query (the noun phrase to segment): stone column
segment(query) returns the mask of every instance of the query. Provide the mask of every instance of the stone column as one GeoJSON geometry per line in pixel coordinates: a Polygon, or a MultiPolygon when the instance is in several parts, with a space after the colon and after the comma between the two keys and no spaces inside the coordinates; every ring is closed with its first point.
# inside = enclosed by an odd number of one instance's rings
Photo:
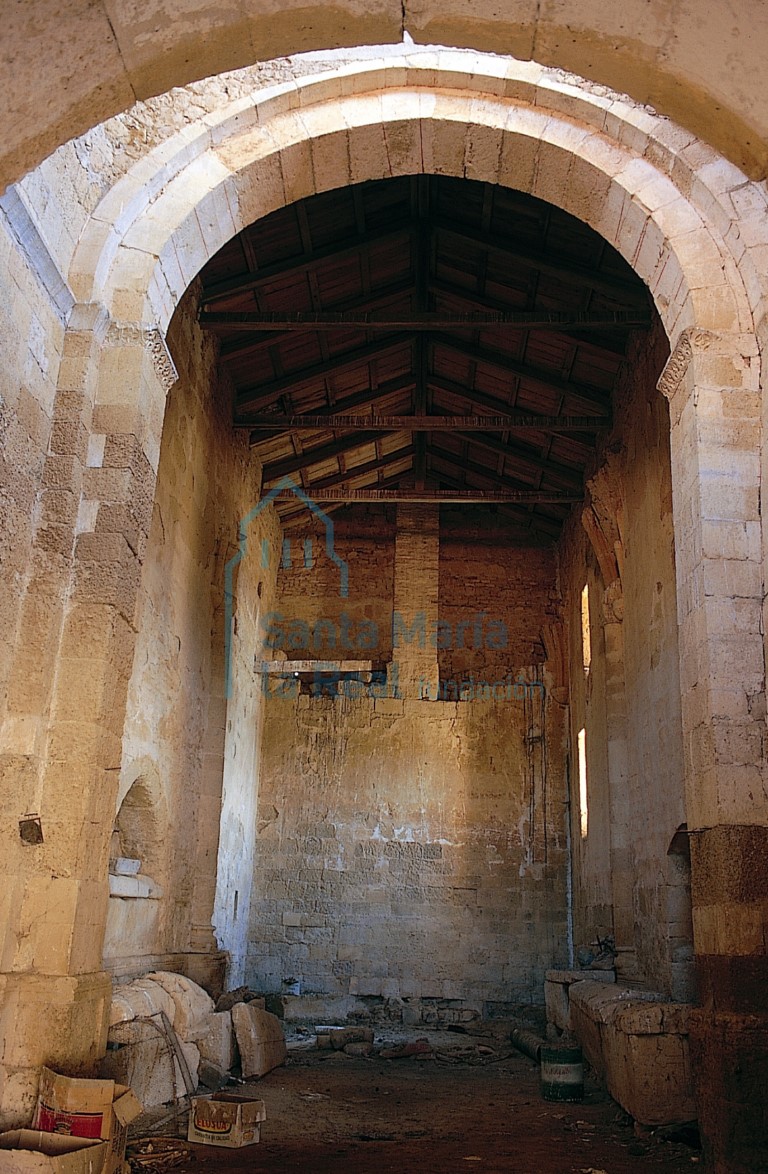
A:
{"type": "Polygon", "coordinates": [[[397,666],[397,683],[399,695],[407,699],[436,698],[439,684],[437,650],[434,635],[438,618],[439,559],[439,506],[430,504],[400,504],[397,508],[393,603],[393,664],[397,666]]]}
{"type": "Polygon", "coordinates": [[[760,510],[760,403],[756,339],[688,329],[677,344],[658,385],[670,401],[673,498],[676,544],[687,818],[690,833],[694,935],[700,1002],[691,1019],[691,1054],[706,1158],[710,1169],[723,1174],[743,1174],[768,1167],[765,1091],[768,1086],[768,931],[768,829],[764,824],[765,675],[761,625],[763,586],[760,510]]]}
{"type": "Polygon", "coordinates": [[[0,855],[1,993],[0,1128],[29,1121],[41,1064],[89,1074],[104,1051],[111,989],[109,976],[101,970],[108,895],[108,850],[115,811],[126,694],[133,659],[136,592],[149,525],[165,396],[175,374],[160,335],[136,326],[117,327],[94,307],[77,307],[66,338],[50,450],[46,458],[36,534],[5,724],[0,791],[6,842],[0,855]],[[21,835],[19,820],[30,813],[38,819],[42,840],[26,824],[21,835]]]}

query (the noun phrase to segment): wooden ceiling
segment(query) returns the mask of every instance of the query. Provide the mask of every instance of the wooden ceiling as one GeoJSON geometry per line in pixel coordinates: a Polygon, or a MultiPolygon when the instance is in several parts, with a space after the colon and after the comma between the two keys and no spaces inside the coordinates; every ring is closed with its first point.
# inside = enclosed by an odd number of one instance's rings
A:
{"type": "MultiPolygon", "coordinates": [[[[231,240],[203,269],[200,322],[220,336],[220,354],[235,387],[234,426],[249,429],[267,489],[288,475],[327,510],[351,501],[428,500],[489,504],[532,529],[556,536],[572,504],[582,498],[584,470],[599,430],[610,425],[611,400],[630,330],[649,327],[652,309],[645,287],[618,254],[589,227],[543,201],[502,187],[438,176],[413,176],[347,187],[295,203],[254,224],[231,240]]],[[[279,509],[287,520],[298,509],[295,498],[279,498],[279,509]]]]}

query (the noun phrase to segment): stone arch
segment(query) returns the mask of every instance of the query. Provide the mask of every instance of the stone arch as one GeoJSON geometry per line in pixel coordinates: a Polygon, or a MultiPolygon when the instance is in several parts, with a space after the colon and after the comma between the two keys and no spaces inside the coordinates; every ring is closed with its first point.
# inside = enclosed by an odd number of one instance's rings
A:
{"type": "Polygon", "coordinates": [[[745,88],[741,74],[758,78],[765,49],[760,17],[747,0],[736,3],[724,28],[718,7],[672,10],[661,0],[629,0],[619,8],[574,3],[566,9],[521,2],[506,18],[490,6],[411,4],[385,0],[363,10],[357,3],[280,5],[271,0],[226,9],[144,0],[130,16],[75,0],[62,18],[55,8],[37,4],[17,16],[6,31],[9,64],[4,81],[9,100],[2,175],[5,182],[15,179],[61,143],[138,101],[200,78],[283,55],[338,47],[402,42],[406,33],[419,44],[442,43],[514,55],[583,74],[602,85],[621,86],[638,101],[651,103],[715,145],[754,175],[765,175],[764,134],[768,116],[760,90],[745,88]],[[744,62],[744,70],[733,70],[733,60],[744,62]]]}
{"type": "MultiPolygon", "coordinates": [[[[173,373],[161,339],[178,301],[205,262],[241,229],[289,202],[348,183],[422,172],[462,176],[530,192],[587,222],[623,255],[650,289],[673,351],[658,386],[670,401],[679,612],[684,641],[702,650],[701,625],[723,654],[720,662],[707,651],[682,663],[690,827],[716,822],[725,796],[719,794],[711,703],[730,694],[729,716],[739,706],[739,738],[758,720],[735,696],[753,698],[764,690],[763,652],[751,635],[733,636],[720,606],[733,557],[757,607],[762,591],[762,544],[758,504],[760,415],[758,325],[764,318],[764,286],[759,261],[768,241],[765,191],[701,143],[691,152],[674,125],[619,95],[601,93],[516,61],[482,57],[451,54],[404,65],[385,59],[267,90],[195,123],[143,159],[104,197],[73,256],[69,279],[80,304],[72,317],[101,315],[107,347],[99,353],[96,399],[114,405],[114,372],[130,372],[125,353],[116,360],[116,351],[131,345],[140,365],[149,350],[165,386],[173,373]],[[702,771],[710,773],[711,786],[702,786],[702,771]]],[[[724,764],[724,786],[739,791],[738,816],[750,822],[746,762],[724,764]]],[[[163,395],[155,391],[149,414],[143,413],[144,446],[157,454],[163,395]]],[[[121,399],[131,401],[143,385],[138,375],[122,379],[121,399]]]]}
{"type": "Polygon", "coordinates": [[[672,344],[685,327],[747,333],[764,314],[760,267],[751,260],[751,248],[767,244],[765,193],[707,147],[689,158],[677,145],[677,128],[619,95],[599,95],[516,62],[453,53],[438,71],[425,58],[409,68],[385,59],[263,92],[255,102],[242,98],[214,117],[201,120],[151,153],[118,182],[97,208],[73,257],[68,281],[80,302],[103,304],[114,319],[166,327],[178,300],[207,260],[242,228],[292,201],[338,186],[340,174],[351,183],[425,171],[462,176],[530,192],[585,221],[620,252],[649,287],[672,344]],[[732,193],[738,189],[746,216],[734,216],[732,193]]]}
{"type": "MultiPolygon", "coordinates": [[[[758,622],[763,597],[759,503],[760,408],[757,327],[764,314],[760,259],[766,247],[765,192],[701,143],[692,151],[677,127],[622,98],[541,74],[540,69],[496,58],[472,64],[441,56],[408,66],[385,61],[272,91],[197,123],[140,162],[103,200],[83,237],[69,273],[77,304],[67,333],[57,404],[61,448],[48,455],[62,482],[70,473],[77,517],[65,535],[70,585],[55,666],[48,755],[41,772],[50,799],[67,800],[55,739],[67,733],[63,702],[82,676],[81,635],[88,634],[91,680],[77,717],[88,732],[67,764],[66,784],[104,812],[106,786],[113,786],[133,646],[135,597],[153,492],[165,396],[175,374],[162,335],[179,299],[204,262],[244,225],[300,197],[359,180],[432,170],[521,188],[578,215],[614,244],[649,285],[674,350],[659,386],[670,402],[679,614],[686,654],[681,661],[688,826],[691,830],[694,880],[718,860],[710,830],[729,823],[735,832],[756,821],[752,795],[759,766],[751,749],[763,733],[764,664],[758,622]],[[751,611],[749,624],[731,625],[729,603],[734,592],[751,611]]],[[[86,943],[71,973],[95,972],[99,923],[88,893],[102,891],[106,843],[77,858],[83,877],[72,913],[73,938],[86,943]]],[[[696,953],[720,960],[730,952],[720,936],[729,891],[726,878],[714,875],[696,930],[696,953]]]]}
{"type": "Polygon", "coordinates": [[[159,883],[163,883],[167,869],[168,835],[168,818],[166,800],[161,780],[151,760],[143,759],[132,763],[122,773],[115,818],[115,830],[119,833],[122,855],[141,860],[141,872],[159,883]]]}

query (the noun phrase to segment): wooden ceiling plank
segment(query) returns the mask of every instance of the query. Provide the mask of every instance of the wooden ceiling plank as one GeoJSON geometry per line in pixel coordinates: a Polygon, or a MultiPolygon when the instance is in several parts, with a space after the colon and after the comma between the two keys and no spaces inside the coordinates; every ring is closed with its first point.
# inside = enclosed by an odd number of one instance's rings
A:
{"type": "Polygon", "coordinates": [[[313,465],[374,443],[382,434],[375,432],[360,432],[339,439],[329,444],[307,449],[299,456],[270,463],[264,466],[263,473],[264,482],[270,482],[292,474],[313,465]]]}
{"type": "Polygon", "coordinates": [[[586,401],[607,406],[610,398],[610,393],[592,385],[578,384],[563,378],[556,373],[528,364],[520,363],[501,352],[455,340],[451,336],[439,335],[434,339],[435,345],[504,372],[508,376],[515,376],[523,380],[544,386],[549,390],[576,396],[586,401]]]}
{"type": "Polygon", "coordinates": [[[500,242],[497,233],[485,233],[459,225],[442,215],[437,215],[432,218],[433,231],[438,231],[473,244],[503,258],[506,264],[513,263],[526,265],[548,275],[596,290],[619,301],[624,301],[633,306],[647,304],[648,296],[644,286],[637,280],[621,278],[603,274],[592,268],[562,259],[551,257],[545,253],[500,242]]]}
{"type": "Polygon", "coordinates": [[[293,372],[264,384],[257,384],[239,390],[236,400],[236,410],[238,414],[245,410],[256,411],[274,402],[287,392],[295,391],[304,386],[323,379],[330,374],[336,374],[366,363],[371,359],[388,355],[412,345],[411,335],[399,334],[388,338],[343,352],[326,361],[293,372]]]}
{"type": "Polygon", "coordinates": [[[330,260],[339,261],[356,255],[360,250],[376,244],[387,243],[392,244],[410,239],[416,230],[416,225],[406,224],[394,230],[388,228],[380,232],[368,232],[340,248],[338,242],[318,248],[311,253],[274,263],[259,270],[204,286],[201,296],[201,306],[206,306],[216,301],[260,289],[279,278],[305,274],[330,260]]]}

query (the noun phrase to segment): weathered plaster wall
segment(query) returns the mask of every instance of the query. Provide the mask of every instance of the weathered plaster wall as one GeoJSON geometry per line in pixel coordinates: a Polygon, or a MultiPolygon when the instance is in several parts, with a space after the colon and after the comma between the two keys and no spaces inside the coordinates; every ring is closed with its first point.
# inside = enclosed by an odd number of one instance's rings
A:
{"type": "MultiPolygon", "coordinates": [[[[257,987],[277,992],[287,980],[300,980],[305,991],[333,995],[462,999],[471,1004],[539,999],[544,968],[566,959],[564,742],[563,711],[537,688],[504,691],[491,701],[473,691],[461,702],[391,697],[392,672],[388,696],[270,696],[266,712],[248,978],[257,987]]],[[[498,534],[506,571],[504,589],[487,610],[519,606],[524,592],[529,596],[532,628],[556,598],[552,555],[512,545],[507,550],[498,534]]],[[[472,546],[473,574],[463,579],[456,571],[441,581],[441,605],[473,619],[484,580],[472,546]]],[[[297,597],[294,585],[307,571],[281,572],[278,605],[297,597]]],[[[545,670],[514,661],[529,681],[546,677],[545,670]]],[[[348,549],[351,586],[358,581],[355,547],[348,549]]],[[[497,664],[498,651],[486,647],[489,669],[497,664]]],[[[359,543],[362,564],[370,559],[370,544],[359,543]]],[[[489,545],[483,556],[490,563],[499,550],[489,545]]],[[[475,668],[486,677],[481,653],[476,653],[475,668]]],[[[411,655],[412,648],[395,648],[392,656],[411,655]]],[[[412,592],[411,605],[418,607],[419,591],[412,592]]]]}
{"type": "MultiPolygon", "coordinates": [[[[676,860],[667,855],[676,831],[685,822],[677,617],[667,403],[654,387],[667,350],[663,334],[658,330],[632,345],[626,372],[614,399],[614,429],[603,448],[596,475],[590,481],[591,499],[598,512],[610,511],[619,541],[617,566],[621,576],[606,593],[605,554],[601,565],[578,514],[569,526],[563,541],[561,570],[569,634],[571,685],[571,773],[575,878],[576,942],[589,943],[598,934],[617,931],[617,944],[635,946],[639,976],[651,986],[684,997],[690,993],[691,942],[689,897],[676,860]],[[581,836],[579,816],[578,730],[586,728],[588,780],[588,835],[581,836]],[[585,582],[589,586],[592,656],[589,674],[582,668],[581,593],[585,582]],[[630,902],[631,926],[617,926],[623,900],[630,902]],[[616,694],[624,690],[624,710],[617,710],[616,694]],[[634,941],[625,941],[627,927],[634,941]]],[[[611,518],[602,527],[611,543],[611,518]]]]}
{"type": "Polygon", "coordinates": [[[239,521],[258,501],[261,474],[242,434],[232,434],[229,416],[229,390],[217,373],[215,345],[196,327],[192,314],[194,290],[176,314],[168,340],[178,366],[179,379],[168,396],[153,516],[138,606],[138,635],[125,724],[119,803],[139,778],[153,795],[163,849],[151,865],[164,895],[159,899],[111,897],[105,956],[108,967],[123,974],[143,970],[152,959],[214,948],[211,929],[224,775],[222,859],[217,924],[219,944],[228,949],[237,943],[236,918],[228,913],[231,889],[241,887],[247,905],[248,853],[252,844],[258,722],[251,661],[260,598],[256,587],[262,578],[262,598],[272,590],[275,574],[259,570],[261,534],[274,540],[277,525],[270,511],[249,534],[256,554],[243,560],[238,570],[231,698],[224,698],[224,579],[226,563],[236,551],[239,521]]]}

